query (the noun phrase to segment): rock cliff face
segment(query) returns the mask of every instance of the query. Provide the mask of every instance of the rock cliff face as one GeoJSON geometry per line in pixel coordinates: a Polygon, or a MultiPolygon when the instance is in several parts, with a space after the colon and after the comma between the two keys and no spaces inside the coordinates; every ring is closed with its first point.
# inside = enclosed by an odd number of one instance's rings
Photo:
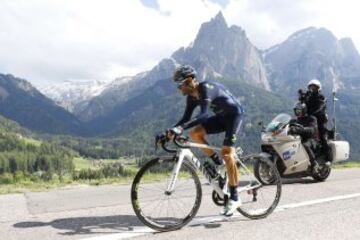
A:
{"type": "Polygon", "coordinates": [[[248,39],[244,30],[237,26],[228,27],[226,22],[221,12],[209,22],[203,23],[194,42],[188,48],[181,48],[171,56],[178,62],[191,64],[198,70],[201,78],[205,79],[209,77],[215,77],[222,76],[226,78],[243,80],[247,83],[260,87],[267,90],[271,90],[267,79],[265,69],[259,51],[251,43],[248,39]]]}
{"type": "Polygon", "coordinates": [[[322,82],[325,91],[329,91],[334,88],[338,90],[345,89],[359,89],[360,85],[360,57],[352,41],[348,38],[338,40],[328,29],[312,27],[299,31],[290,36],[287,40],[263,52],[269,80],[273,91],[293,95],[297,89],[305,87],[307,82],[311,79],[316,78],[322,82]]]}

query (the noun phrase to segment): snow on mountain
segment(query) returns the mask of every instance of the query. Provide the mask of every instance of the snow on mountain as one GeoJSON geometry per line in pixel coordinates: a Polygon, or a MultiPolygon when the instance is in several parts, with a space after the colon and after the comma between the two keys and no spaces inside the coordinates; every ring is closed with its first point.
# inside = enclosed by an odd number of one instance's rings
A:
{"type": "Polygon", "coordinates": [[[134,97],[140,94],[159,80],[171,76],[176,64],[173,59],[163,59],[161,62],[149,71],[142,72],[131,77],[124,77],[116,79],[107,85],[105,90],[100,94],[86,101],[84,101],[76,105],[74,109],[74,114],[84,121],[89,121],[97,117],[104,116],[111,111],[118,105],[128,100],[129,98],[134,97]]]}
{"type": "Polygon", "coordinates": [[[79,103],[90,99],[101,94],[110,84],[109,82],[99,81],[66,81],[66,82],[54,84],[45,85],[40,87],[40,91],[45,95],[52,99],[59,105],[63,107],[69,111],[72,111],[75,105],[79,103]]]}

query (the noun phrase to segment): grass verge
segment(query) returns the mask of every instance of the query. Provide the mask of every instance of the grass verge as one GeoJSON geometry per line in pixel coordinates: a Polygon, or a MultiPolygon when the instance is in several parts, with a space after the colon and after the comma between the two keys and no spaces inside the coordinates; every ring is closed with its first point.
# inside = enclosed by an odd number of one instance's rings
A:
{"type": "MultiPolygon", "coordinates": [[[[138,167],[134,165],[124,166],[130,174],[129,176],[116,177],[112,177],[96,179],[86,180],[82,179],[74,181],[71,176],[65,176],[61,178],[57,177],[54,179],[47,181],[40,180],[35,182],[28,179],[22,179],[17,182],[6,184],[0,184],[0,194],[18,193],[31,192],[46,191],[50,189],[53,189],[65,187],[75,187],[79,185],[87,185],[96,186],[108,184],[131,184],[138,170],[138,167]]],[[[360,162],[345,162],[343,163],[338,163],[333,165],[332,168],[337,169],[360,168],[360,162]]],[[[75,162],[76,169],[85,169],[94,167],[92,162],[86,159],[78,158],[75,162]]],[[[162,180],[166,178],[167,176],[163,174],[148,174],[145,178],[145,182],[157,182],[162,180]]],[[[189,177],[186,173],[183,177],[189,177]]]]}
{"type": "Polygon", "coordinates": [[[332,168],[337,169],[352,168],[359,168],[360,166],[360,162],[348,161],[350,162],[337,163],[332,166],[332,168]]]}

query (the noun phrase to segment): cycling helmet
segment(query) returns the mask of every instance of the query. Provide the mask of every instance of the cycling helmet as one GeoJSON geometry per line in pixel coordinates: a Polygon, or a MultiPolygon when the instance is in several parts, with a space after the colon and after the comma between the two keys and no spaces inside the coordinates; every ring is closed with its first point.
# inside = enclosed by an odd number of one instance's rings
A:
{"type": "Polygon", "coordinates": [[[299,117],[303,116],[307,113],[307,109],[306,104],[302,103],[298,102],[300,103],[295,104],[294,108],[293,108],[295,116],[299,117]]]}
{"type": "Polygon", "coordinates": [[[180,82],[188,78],[189,77],[196,78],[196,72],[194,68],[189,65],[183,65],[178,67],[177,67],[174,72],[173,76],[173,80],[176,82],[180,82]]]}
{"type": "Polygon", "coordinates": [[[310,87],[312,85],[316,86],[317,88],[318,86],[318,90],[321,90],[321,85],[320,81],[316,79],[313,79],[308,82],[308,87],[310,87]]]}

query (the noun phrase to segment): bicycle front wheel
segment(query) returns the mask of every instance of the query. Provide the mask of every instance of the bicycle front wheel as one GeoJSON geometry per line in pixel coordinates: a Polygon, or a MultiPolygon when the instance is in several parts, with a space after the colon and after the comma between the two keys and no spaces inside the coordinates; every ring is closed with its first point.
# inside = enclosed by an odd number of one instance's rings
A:
{"type": "Polygon", "coordinates": [[[281,196],[281,191],[282,187],[281,178],[277,169],[273,163],[269,160],[263,157],[257,157],[250,159],[251,163],[255,165],[255,167],[247,166],[244,164],[239,167],[240,175],[240,188],[239,186],[240,193],[239,195],[242,201],[242,206],[237,210],[243,215],[251,219],[258,219],[267,217],[271,213],[272,213],[278,204],[281,196]],[[271,182],[265,184],[258,180],[255,175],[254,171],[259,164],[261,167],[271,178],[271,182]]]}
{"type": "Polygon", "coordinates": [[[175,156],[174,158],[157,158],[150,161],[143,166],[136,175],[132,185],[131,198],[133,209],[139,219],[146,225],[153,229],[161,231],[169,231],[178,229],[190,222],[197,212],[200,206],[202,194],[201,184],[197,174],[191,163],[184,161],[181,166],[176,180],[174,189],[169,192],[167,188],[172,176],[173,170],[177,163],[175,156]]]}

